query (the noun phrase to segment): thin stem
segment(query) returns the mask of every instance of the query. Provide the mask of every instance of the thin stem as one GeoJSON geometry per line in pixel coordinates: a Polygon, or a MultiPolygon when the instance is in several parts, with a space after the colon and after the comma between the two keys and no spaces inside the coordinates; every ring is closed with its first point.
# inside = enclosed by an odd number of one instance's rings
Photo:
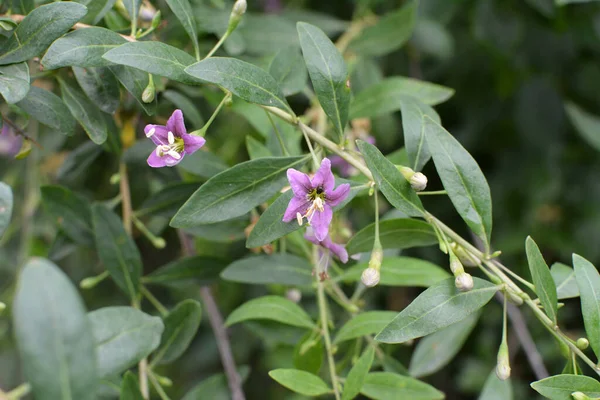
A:
{"type": "Polygon", "coordinates": [[[492,261],[492,262],[504,271],[506,272],[521,283],[526,286],[530,289],[535,292],[535,286],[531,283],[521,277],[502,264],[501,263],[492,261]]]}
{"type": "Polygon", "coordinates": [[[313,161],[313,165],[315,169],[318,169],[320,164],[317,156],[312,146],[312,144],[309,138],[306,133],[303,130],[302,132],[310,152],[313,161]]]}
{"type": "Polygon", "coordinates": [[[416,191],[417,195],[423,196],[428,195],[447,195],[447,191],[445,190],[440,190],[436,191],[427,191],[417,192],[416,191]]]}
{"type": "Polygon", "coordinates": [[[219,113],[224,104],[231,98],[231,93],[227,92],[213,113],[210,118],[200,130],[202,136],[205,136],[204,135],[216,117],[219,113]]]}
{"type": "Polygon", "coordinates": [[[280,145],[282,151],[285,156],[289,156],[289,152],[288,152],[283,140],[283,139],[279,131],[270,114],[265,110],[265,112],[274,130],[276,136],[280,145]]]}
{"type": "Polygon", "coordinates": [[[324,290],[324,285],[316,273],[317,279],[317,288],[318,304],[321,323],[322,333],[324,338],[328,362],[331,381],[333,388],[336,400],[340,400],[340,396],[336,371],[335,362],[332,351],[332,346],[328,326],[327,308],[324,290]]]}
{"type": "Polygon", "coordinates": [[[144,285],[141,285],[140,288],[141,293],[144,295],[163,317],[167,315],[168,315],[169,311],[144,285]]]}
{"type": "Polygon", "coordinates": [[[381,247],[380,239],[379,220],[379,210],[378,193],[378,189],[375,189],[374,192],[375,215],[375,231],[374,248],[377,247],[381,247]]]}
{"type": "Polygon", "coordinates": [[[158,380],[154,374],[150,369],[149,371],[149,377],[152,384],[158,394],[162,400],[170,400],[169,396],[166,393],[158,381],[158,380]]]}
{"type": "Polygon", "coordinates": [[[12,127],[15,131],[18,134],[35,145],[37,147],[41,149],[42,147],[38,142],[28,135],[12,121],[1,114],[0,113],[0,118],[6,123],[12,127]]]}
{"type": "Polygon", "coordinates": [[[31,387],[29,383],[23,383],[16,388],[7,393],[6,394],[6,398],[9,400],[18,400],[24,397],[30,393],[31,389],[31,387]]]}
{"type": "Polygon", "coordinates": [[[159,249],[162,249],[167,245],[164,239],[153,234],[146,226],[137,216],[136,213],[132,213],[131,217],[133,222],[138,230],[151,242],[153,246],[159,249]]]}
{"type": "Polygon", "coordinates": [[[502,343],[506,343],[507,341],[507,297],[508,297],[507,293],[504,293],[503,306],[503,322],[502,339],[502,343]]]}
{"type": "Polygon", "coordinates": [[[203,59],[203,60],[211,57],[221,46],[229,36],[230,35],[232,31],[228,29],[226,32],[219,40],[215,45],[203,59]]]}

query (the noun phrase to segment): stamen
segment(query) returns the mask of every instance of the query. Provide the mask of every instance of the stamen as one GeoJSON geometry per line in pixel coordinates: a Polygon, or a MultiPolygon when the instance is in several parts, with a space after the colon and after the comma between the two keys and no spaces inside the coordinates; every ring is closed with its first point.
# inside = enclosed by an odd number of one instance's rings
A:
{"type": "Polygon", "coordinates": [[[155,128],[151,128],[146,134],[147,138],[148,138],[152,137],[155,133],[155,128]]]}
{"type": "Polygon", "coordinates": [[[324,210],[323,200],[319,197],[317,197],[314,202],[314,204],[319,211],[321,212],[325,211],[324,210]]]}
{"type": "Polygon", "coordinates": [[[170,150],[166,153],[169,155],[174,158],[178,160],[181,159],[181,155],[177,152],[174,150],[170,150]]]}
{"type": "Polygon", "coordinates": [[[156,151],[157,156],[162,157],[163,155],[162,146],[157,146],[156,151]]]}
{"type": "Polygon", "coordinates": [[[303,224],[303,218],[300,212],[297,212],[296,216],[297,220],[299,226],[302,226],[303,224]]]}
{"type": "Polygon", "coordinates": [[[168,133],[168,141],[169,145],[173,145],[175,141],[173,133],[170,130],[168,133]]]}

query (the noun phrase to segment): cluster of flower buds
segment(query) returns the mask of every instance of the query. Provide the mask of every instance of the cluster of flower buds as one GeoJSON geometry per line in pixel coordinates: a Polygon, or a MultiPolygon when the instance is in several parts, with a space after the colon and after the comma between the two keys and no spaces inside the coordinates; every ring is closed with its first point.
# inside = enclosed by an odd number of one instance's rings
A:
{"type": "Polygon", "coordinates": [[[397,165],[396,167],[410,184],[413,190],[418,191],[423,191],[426,187],[428,182],[427,178],[424,174],[420,172],[416,172],[412,169],[405,166],[397,165]]]}
{"type": "Polygon", "coordinates": [[[381,265],[383,258],[383,250],[379,242],[376,242],[373,248],[368,266],[363,272],[361,276],[361,281],[365,286],[370,287],[374,287],[379,283],[380,279],[380,271],[381,265]]]}
{"type": "Polygon", "coordinates": [[[463,265],[459,259],[454,253],[455,252],[449,251],[450,261],[450,268],[455,277],[455,285],[459,290],[464,291],[468,291],[472,289],[474,284],[472,276],[464,271],[463,265]]]}

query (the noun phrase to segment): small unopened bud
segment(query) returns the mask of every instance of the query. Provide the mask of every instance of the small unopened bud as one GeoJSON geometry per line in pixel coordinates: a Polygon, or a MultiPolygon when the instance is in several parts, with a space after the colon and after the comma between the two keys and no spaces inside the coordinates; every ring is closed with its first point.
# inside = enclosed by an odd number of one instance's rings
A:
{"type": "Polygon", "coordinates": [[[361,281],[365,286],[369,287],[373,287],[377,285],[379,283],[380,279],[380,274],[379,270],[371,267],[365,269],[362,274],[361,277],[361,281]]]}
{"type": "Polygon", "coordinates": [[[579,338],[576,342],[576,346],[581,350],[584,350],[588,348],[589,347],[589,343],[588,339],[581,337],[583,338],[579,338]]]}
{"type": "Polygon", "coordinates": [[[151,29],[156,29],[159,25],[161,21],[161,12],[159,9],[154,15],[152,18],[151,25],[151,29]]]}
{"type": "Polygon", "coordinates": [[[511,373],[511,369],[509,361],[508,347],[506,341],[503,341],[500,347],[498,352],[497,359],[496,374],[500,380],[505,380],[509,378],[511,373]]]}
{"type": "Polygon", "coordinates": [[[27,157],[31,152],[32,148],[31,141],[27,139],[24,139],[22,143],[21,147],[19,151],[14,157],[16,159],[23,159],[27,157]]]}
{"type": "Polygon", "coordinates": [[[456,288],[463,292],[472,290],[474,284],[472,276],[470,274],[463,272],[463,273],[456,276],[455,283],[456,288]]]}
{"type": "Polygon", "coordinates": [[[109,276],[109,274],[106,270],[105,272],[96,276],[89,277],[82,280],[79,285],[81,289],[90,289],[94,287],[105,279],[109,276]]]}
{"type": "Polygon", "coordinates": [[[464,269],[462,264],[458,257],[456,256],[454,252],[450,252],[450,268],[452,273],[456,276],[460,275],[460,274],[464,273],[464,269]]]}
{"type": "Polygon", "coordinates": [[[370,259],[368,264],[369,268],[373,268],[379,271],[383,258],[383,250],[380,244],[376,244],[373,248],[370,259]]]}
{"type": "Polygon", "coordinates": [[[285,295],[287,299],[295,303],[299,303],[302,297],[302,294],[300,290],[296,289],[289,289],[288,291],[287,289],[286,295],[285,295]]]}
{"type": "Polygon", "coordinates": [[[164,387],[171,387],[173,384],[172,380],[170,378],[163,376],[157,375],[155,372],[154,374],[155,376],[160,385],[164,387]]]}
{"type": "Polygon", "coordinates": [[[468,252],[461,246],[455,243],[452,243],[452,249],[454,253],[459,259],[463,266],[470,267],[474,267],[479,264],[478,260],[468,252]]]}
{"type": "Polygon", "coordinates": [[[415,172],[409,181],[413,190],[418,191],[423,191],[426,187],[428,182],[427,178],[424,174],[420,172],[415,172]]]}
{"type": "Polygon", "coordinates": [[[145,103],[150,103],[154,101],[155,95],[155,88],[152,80],[150,80],[150,82],[143,92],[142,95],[142,101],[145,103]]]}
{"type": "Polygon", "coordinates": [[[237,0],[234,4],[230,16],[228,28],[228,32],[232,32],[236,28],[240,21],[247,8],[247,4],[246,0],[237,0]]]}
{"type": "Polygon", "coordinates": [[[7,31],[11,31],[14,29],[14,25],[11,24],[5,21],[0,21],[0,28],[7,31]]]}
{"type": "Polygon", "coordinates": [[[592,400],[592,398],[581,392],[573,392],[572,394],[571,392],[571,397],[575,400],[592,400]]]}

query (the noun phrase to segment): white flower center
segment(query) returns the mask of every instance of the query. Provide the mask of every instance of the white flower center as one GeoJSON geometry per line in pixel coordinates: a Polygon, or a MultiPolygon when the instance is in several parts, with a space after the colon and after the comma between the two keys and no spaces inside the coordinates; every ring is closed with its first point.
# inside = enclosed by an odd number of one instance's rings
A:
{"type": "MultiPolygon", "coordinates": [[[[156,150],[156,154],[160,157],[164,157],[166,154],[177,160],[181,159],[181,154],[184,149],[184,143],[183,139],[178,137],[176,138],[173,133],[169,131],[167,136],[168,144],[158,144],[156,150]]],[[[148,133],[152,132],[155,129],[153,127],[148,133]]]]}
{"type": "Polygon", "coordinates": [[[298,212],[296,216],[299,225],[302,226],[303,224],[303,218],[306,218],[308,223],[310,224],[316,212],[324,212],[324,200],[320,197],[316,197],[312,202],[311,206],[309,207],[304,215],[298,212]]]}

